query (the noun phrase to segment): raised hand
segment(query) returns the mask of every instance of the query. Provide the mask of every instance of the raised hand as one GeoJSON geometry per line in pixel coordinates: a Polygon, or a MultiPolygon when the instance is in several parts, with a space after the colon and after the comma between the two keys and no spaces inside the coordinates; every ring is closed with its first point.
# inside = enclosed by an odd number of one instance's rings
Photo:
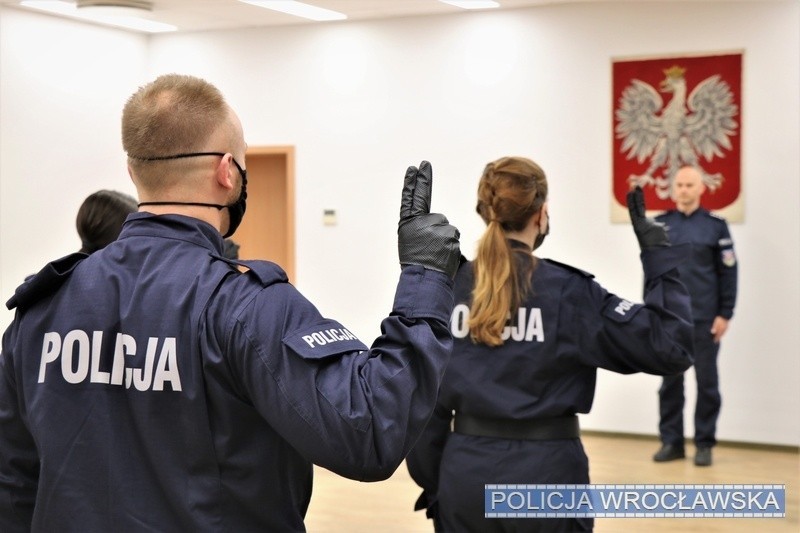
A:
{"type": "Polygon", "coordinates": [[[670,242],[664,225],[650,218],[646,217],[646,213],[643,192],[641,188],[637,186],[627,194],[627,204],[632,225],[640,246],[641,251],[650,248],[670,246],[670,242]]]}
{"type": "Polygon", "coordinates": [[[402,195],[398,233],[398,243],[399,257],[401,265],[420,265],[426,268],[446,273],[452,278],[456,272],[460,261],[459,230],[451,225],[443,214],[430,213],[432,186],[432,170],[429,162],[421,161],[419,168],[410,165],[406,172],[402,195]]]}

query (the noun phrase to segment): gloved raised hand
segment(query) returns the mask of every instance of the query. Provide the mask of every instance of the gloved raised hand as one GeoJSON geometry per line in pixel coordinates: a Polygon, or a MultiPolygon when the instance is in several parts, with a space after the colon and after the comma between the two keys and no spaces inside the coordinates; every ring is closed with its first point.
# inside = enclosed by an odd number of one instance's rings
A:
{"type": "Polygon", "coordinates": [[[398,231],[398,243],[399,257],[401,265],[420,265],[426,268],[446,273],[452,278],[457,271],[461,257],[459,243],[460,234],[457,228],[449,224],[445,215],[430,212],[432,185],[432,170],[429,162],[423,160],[418,168],[410,165],[407,169],[403,188],[398,231]]]}
{"type": "Polygon", "coordinates": [[[671,246],[664,224],[655,221],[654,219],[646,217],[645,212],[644,196],[641,187],[638,186],[629,192],[626,198],[632,225],[642,251],[651,248],[671,246]]]}

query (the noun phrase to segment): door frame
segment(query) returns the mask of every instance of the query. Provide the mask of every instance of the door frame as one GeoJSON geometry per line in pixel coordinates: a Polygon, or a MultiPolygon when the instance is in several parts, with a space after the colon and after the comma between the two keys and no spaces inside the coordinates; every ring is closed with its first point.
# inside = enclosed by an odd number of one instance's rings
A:
{"type": "Polygon", "coordinates": [[[283,157],[285,164],[285,172],[283,178],[285,189],[285,196],[283,200],[285,211],[284,229],[285,233],[285,258],[279,264],[285,271],[291,283],[296,283],[295,230],[295,147],[288,145],[278,145],[274,146],[249,146],[246,151],[246,159],[257,159],[261,157],[283,157]]]}

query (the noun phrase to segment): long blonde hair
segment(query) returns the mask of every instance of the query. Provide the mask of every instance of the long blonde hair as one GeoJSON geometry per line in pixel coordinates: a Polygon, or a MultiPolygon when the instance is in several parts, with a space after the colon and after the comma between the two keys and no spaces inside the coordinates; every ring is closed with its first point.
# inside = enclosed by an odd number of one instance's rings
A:
{"type": "Polygon", "coordinates": [[[473,342],[494,346],[503,345],[501,336],[510,312],[519,306],[522,299],[530,289],[530,275],[535,265],[535,259],[531,254],[525,274],[518,276],[516,262],[505,234],[510,231],[520,231],[525,228],[531,217],[540,211],[547,198],[547,181],[543,170],[533,161],[520,157],[504,157],[486,165],[478,187],[478,199],[476,210],[487,225],[486,229],[478,244],[476,256],[473,265],[475,278],[469,322],[470,335],[473,342]]]}

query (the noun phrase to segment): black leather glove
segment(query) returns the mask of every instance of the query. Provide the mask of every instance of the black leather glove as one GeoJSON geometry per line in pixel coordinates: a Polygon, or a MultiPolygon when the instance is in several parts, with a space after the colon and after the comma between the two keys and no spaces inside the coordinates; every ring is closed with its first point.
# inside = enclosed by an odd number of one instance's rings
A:
{"type": "Polygon", "coordinates": [[[398,230],[398,243],[399,257],[401,265],[420,265],[426,268],[442,272],[454,277],[460,263],[459,230],[450,224],[444,215],[430,212],[432,185],[432,170],[429,162],[423,160],[418,168],[413,166],[407,168],[403,189],[398,230]]]}
{"type": "Polygon", "coordinates": [[[626,198],[632,225],[642,251],[651,248],[671,246],[664,224],[657,222],[651,218],[645,216],[645,212],[644,196],[641,187],[637,187],[629,192],[626,198]]]}

